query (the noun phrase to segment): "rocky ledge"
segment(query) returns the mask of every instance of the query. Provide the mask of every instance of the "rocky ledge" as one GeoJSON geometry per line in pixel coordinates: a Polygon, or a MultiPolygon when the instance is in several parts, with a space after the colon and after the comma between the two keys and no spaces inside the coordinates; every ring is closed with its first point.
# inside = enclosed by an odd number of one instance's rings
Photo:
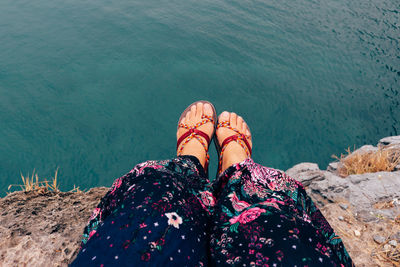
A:
{"type": "MultiPolygon", "coordinates": [[[[357,266],[400,266],[400,165],[396,166],[393,172],[382,172],[351,175],[345,178],[339,176],[340,162],[332,162],[326,170],[320,170],[316,163],[301,163],[287,170],[288,175],[302,182],[309,194],[320,208],[322,212],[336,231],[342,238],[349,252],[357,266]]],[[[2,210],[0,217],[0,266],[66,266],[75,257],[78,252],[82,231],[90,216],[92,210],[106,192],[107,188],[93,188],[86,192],[50,192],[46,191],[14,192],[0,199],[2,210]]],[[[369,145],[362,147],[352,153],[367,153],[373,151],[389,149],[400,152],[400,135],[381,139],[376,147],[369,145]]]]}
{"type": "MultiPolygon", "coordinates": [[[[286,171],[287,174],[301,182],[306,188],[308,193],[321,208],[328,203],[345,202],[349,204],[357,218],[365,222],[369,222],[376,221],[383,217],[394,220],[400,213],[400,164],[396,166],[392,172],[379,172],[354,175],[350,175],[345,178],[339,176],[338,171],[340,167],[340,162],[333,162],[328,165],[327,170],[320,170],[317,164],[313,163],[300,163],[291,168],[286,171]],[[378,203],[386,203],[393,202],[384,208],[378,203]]],[[[381,139],[376,147],[371,145],[366,145],[353,152],[359,154],[389,149],[400,152],[400,136],[394,136],[381,139]]]]}
{"type": "Polygon", "coordinates": [[[81,236],[84,228],[90,216],[92,211],[97,205],[101,197],[107,192],[108,188],[103,187],[90,189],[88,192],[49,192],[44,191],[16,192],[10,194],[3,198],[0,198],[0,205],[2,208],[0,219],[0,266],[67,266],[71,259],[75,257],[79,249],[81,236]]]}
{"type": "MultiPolygon", "coordinates": [[[[395,166],[392,172],[380,172],[351,175],[344,178],[339,175],[340,162],[331,162],[326,170],[320,170],[316,163],[300,163],[285,171],[288,175],[300,181],[305,186],[306,190],[335,230],[342,238],[349,253],[357,266],[400,266],[400,165],[395,166]]],[[[381,151],[384,152],[389,150],[394,153],[400,154],[400,136],[382,138],[376,146],[366,145],[354,151],[351,155],[381,151]]]]}

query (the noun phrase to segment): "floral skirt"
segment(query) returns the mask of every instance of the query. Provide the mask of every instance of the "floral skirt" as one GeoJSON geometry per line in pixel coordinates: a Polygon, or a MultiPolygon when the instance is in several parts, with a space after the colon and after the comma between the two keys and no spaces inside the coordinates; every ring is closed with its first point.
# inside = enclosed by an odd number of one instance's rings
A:
{"type": "Polygon", "coordinates": [[[301,184],[280,171],[262,166],[249,159],[230,167],[210,184],[205,173],[197,158],[190,156],[182,156],[171,160],[149,161],[137,165],[127,174],[115,180],[111,188],[94,211],[84,231],[80,253],[70,266],[163,266],[167,265],[184,266],[209,266],[221,265],[256,266],[353,266],[352,261],[340,239],[307,194],[301,184]]]}

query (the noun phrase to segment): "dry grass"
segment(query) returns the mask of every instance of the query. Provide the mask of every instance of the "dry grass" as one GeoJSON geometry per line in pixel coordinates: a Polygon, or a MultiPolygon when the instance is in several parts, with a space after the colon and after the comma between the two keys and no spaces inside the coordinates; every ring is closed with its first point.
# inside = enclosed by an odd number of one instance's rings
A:
{"type": "MultiPolygon", "coordinates": [[[[340,161],[337,171],[340,176],[345,177],[354,174],[372,173],[382,171],[393,171],[400,162],[400,151],[390,147],[389,145],[385,147],[378,147],[377,151],[361,152],[354,153],[349,147],[346,151],[346,154],[341,154],[340,157],[333,155],[332,157],[340,161]]],[[[383,231],[377,231],[379,225],[370,225],[364,231],[368,238],[368,252],[373,258],[377,260],[379,266],[400,266],[400,246],[398,245],[394,247],[388,244],[390,236],[400,230],[400,214],[393,220],[387,220],[381,221],[385,218],[379,218],[381,219],[379,227],[383,229],[383,231]],[[384,235],[388,240],[384,243],[379,245],[374,242],[372,238],[374,233],[384,235]]],[[[392,208],[396,205],[398,200],[393,200],[374,204],[374,208],[379,209],[385,209],[392,208]]],[[[351,239],[355,239],[351,234],[346,235],[341,233],[344,239],[348,239],[350,235],[351,239]]],[[[338,228],[340,232],[345,231],[340,228],[338,228]]],[[[350,225],[353,224],[348,221],[345,221],[350,225]]]]}
{"type": "MultiPolygon", "coordinates": [[[[388,240],[386,242],[377,246],[374,250],[373,257],[382,263],[388,263],[393,266],[400,266],[400,246],[398,245],[394,247],[388,244],[388,240]]],[[[395,229],[399,230],[400,222],[400,221],[397,221],[397,217],[395,220],[389,222],[393,227],[391,232],[393,235],[395,229]]]]}
{"type": "Polygon", "coordinates": [[[395,150],[388,149],[384,149],[380,148],[376,151],[367,152],[363,153],[359,152],[355,153],[352,153],[350,148],[346,149],[347,154],[341,154],[340,157],[332,154],[332,157],[340,161],[341,165],[338,169],[338,174],[342,177],[346,177],[353,174],[357,174],[370,173],[384,171],[393,171],[396,166],[400,163],[400,152],[395,150]]]}
{"type": "Polygon", "coordinates": [[[395,206],[395,200],[390,200],[392,201],[385,201],[376,203],[372,206],[376,209],[387,209],[394,208],[395,206]]]}
{"type": "Polygon", "coordinates": [[[380,245],[375,248],[373,253],[373,257],[383,264],[385,263],[394,266],[400,266],[400,252],[399,245],[395,248],[387,244],[387,242],[385,243],[380,245]]]}
{"type": "MultiPolygon", "coordinates": [[[[38,174],[36,174],[34,169],[31,175],[29,175],[29,174],[25,176],[21,173],[22,184],[12,184],[8,186],[8,190],[9,190],[13,187],[19,187],[22,191],[26,192],[33,191],[44,192],[51,191],[56,192],[60,192],[59,188],[58,173],[58,168],[55,172],[54,177],[52,177],[50,181],[45,178],[41,181],[40,180],[38,174]]],[[[79,187],[78,187],[74,185],[73,189],[67,192],[75,192],[77,193],[82,192],[79,187]]],[[[7,192],[8,195],[11,192],[7,192]]]]}
{"type": "MultiPolygon", "coordinates": [[[[356,218],[350,209],[343,211],[337,202],[333,204],[329,204],[322,208],[322,211],[335,230],[343,240],[348,251],[352,257],[356,266],[400,266],[400,246],[393,247],[389,244],[389,240],[393,240],[392,236],[400,231],[400,220],[394,219],[381,218],[378,223],[376,222],[370,222],[366,223],[361,220],[356,218]],[[380,235],[386,237],[386,242],[379,244],[374,241],[373,236],[376,235],[380,235]],[[360,231],[361,235],[355,237],[354,230],[360,231]],[[337,220],[338,215],[344,216],[344,220],[337,220]]],[[[400,215],[397,217],[400,219],[400,215]]]]}
{"type": "Polygon", "coordinates": [[[79,193],[84,191],[80,190],[80,188],[75,186],[74,184],[74,188],[68,192],[74,192],[79,193]]]}
{"type": "Polygon", "coordinates": [[[29,174],[25,176],[21,173],[22,184],[12,184],[8,186],[8,190],[9,190],[13,187],[18,187],[23,191],[27,192],[30,191],[39,190],[59,192],[59,186],[57,177],[58,173],[58,168],[55,172],[54,178],[53,176],[50,182],[46,178],[40,182],[38,174],[33,171],[31,176],[29,176],[29,174]]]}

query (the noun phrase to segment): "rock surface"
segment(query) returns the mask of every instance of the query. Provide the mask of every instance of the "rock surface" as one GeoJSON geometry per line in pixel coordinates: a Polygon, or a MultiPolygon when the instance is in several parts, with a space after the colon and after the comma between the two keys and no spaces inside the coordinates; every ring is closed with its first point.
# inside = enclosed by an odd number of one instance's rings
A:
{"type": "MultiPolygon", "coordinates": [[[[298,164],[287,170],[287,174],[303,183],[308,193],[317,204],[328,221],[343,240],[356,266],[392,266],[386,258],[393,256],[400,259],[400,248],[398,244],[400,240],[400,171],[372,173],[353,175],[343,178],[336,175],[336,171],[340,167],[340,163],[334,162],[328,165],[327,170],[320,170],[318,165],[314,163],[304,163],[298,164]]],[[[87,192],[42,192],[38,191],[26,192],[14,192],[5,197],[0,199],[2,210],[0,217],[0,266],[67,266],[76,255],[79,249],[82,231],[90,216],[92,210],[98,203],[108,189],[104,188],[93,188],[87,192]]],[[[378,147],[400,150],[400,136],[382,138],[378,143],[378,147]]],[[[355,152],[360,153],[376,150],[374,146],[364,146],[355,152]]]]}
{"type": "Polygon", "coordinates": [[[286,171],[286,174],[299,181],[305,186],[309,186],[312,182],[319,181],[324,179],[323,174],[323,173],[319,168],[317,164],[313,163],[300,163],[291,168],[286,171]]]}
{"type": "Polygon", "coordinates": [[[91,214],[92,209],[97,205],[101,197],[105,194],[108,189],[104,188],[94,188],[86,192],[41,192],[37,191],[25,192],[14,192],[3,198],[0,198],[0,204],[2,211],[0,218],[0,266],[67,266],[69,262],[77,253],[80,245],[80,241],[83,230],[91,214]]]}
{"type": "Polygon", "coordinates": [[[373,237],[374,241],[378,243],[379,244],[381,244],[385,242],[386,240],[386,238],[382,236],[378,235],[374,235],[373,237]]]}
{"type": "MultiPolygon", "coordinates": [[[[307,192],[320,208],[324,215],[336,231],[342,238],[349,252],[357,266],[385,266],[400,265],[400,252],[398,244],[400,236],[400,166],[397,166],[393,172],[382,172],[353,175],[344,178],[337,176],[337,170],[341,167],[341,162],[333,162],[328,165],[327,170],[320,170],[316,164],[310,163],[300,163],[287,170],[287,174],[303,183],[307,192]],[[390,262],[387,258],[396,258],[398,263],[390,262]]],[[[366,145],[358,149],[352,153],[364,153],[373,152],[379,149],[390,150],[396,153],[400,153],[400,136],[382,138],[376,146],[366,145]]]]}
{"type": "MultiPolygon", "coordinates": [[[[386,172],[368,173],[356,175],[351,175],[345,178],[340,177],[336,173],[339,162],[330,163],[327,170],[320,170],[317,164],[313,163],[301,163],[294,166],[286,171],[287,174],[301,182],[306,188],[307,192],[320,207],[328,203],[341,202],[349,203],[354,213],[361,219],[366,222],[379,220],[380,216],[394,220],[400,213],[400,206],[398,202],[400,198],[400,171],[386,172]],[[394,202],[383,209],[380,207],[373,206],[383,202],[394,202]]],[[[394,136],[381,139],[377,145],[386,149],[392,149],[400,152],[400,136],[394,136]]],[[[379,150],[378,148],[371,145],[364,145],[352,153],[366,153],[379,150]]]]}
{"type": "Polygon", "coordinates": [[[379,140],[378,146],[387,146],[391,145],[396,146],[400,145],[400,136],[388,136],[390,137],[381,138],[383,139],[379,140]]]}

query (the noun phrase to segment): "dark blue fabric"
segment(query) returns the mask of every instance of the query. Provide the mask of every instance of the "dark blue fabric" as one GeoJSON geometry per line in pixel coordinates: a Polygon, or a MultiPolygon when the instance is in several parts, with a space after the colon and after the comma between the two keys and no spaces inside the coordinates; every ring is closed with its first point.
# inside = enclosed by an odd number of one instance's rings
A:
{"type": "Polygon", "coordinates": [[[258,165],[249,159],[230,167],[211,184],[208,180],[202,167],[196,157],[184,156],[173,159],[161,161],[149,161],[139,164],[126,175],[116,180],[109,191],[101,200],[84,231],[81,249],[72,266],[212,266],[229,265],[252,266],[352,266],[352,262],[340,239],[306,193],[301,184],[280,171],[258,165]]]}

